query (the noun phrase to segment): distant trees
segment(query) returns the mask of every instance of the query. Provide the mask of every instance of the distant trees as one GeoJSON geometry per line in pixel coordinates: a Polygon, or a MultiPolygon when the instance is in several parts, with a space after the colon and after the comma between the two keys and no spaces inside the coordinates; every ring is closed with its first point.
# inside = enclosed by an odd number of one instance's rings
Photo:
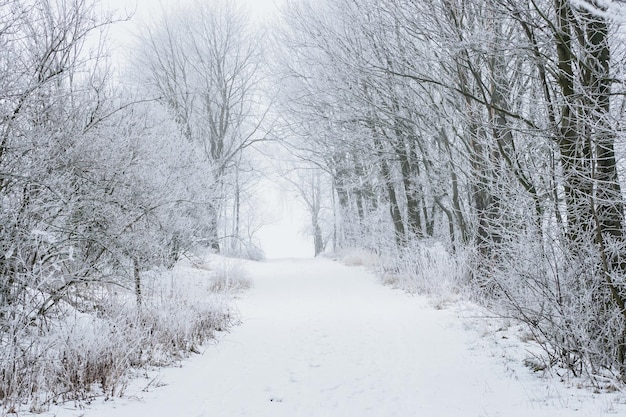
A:
{"type": "Polygon", "coordinates": [[[328,175],[322,170],[315,166],[300,164],[290,173],[285,173],[282,178],[287,181],[296,192],[309,217],[308,233],[313,239],[314,256],[318,256],[325,250],[331,234],[336,235],[336,222],[332,215],[334,208],[331,200],[328,200],[328,196],[332,191],[329,190],[328,175]]]}
{"type": "Polygon", "coordinates": [[[288,98],[281,104],[292,122],[294,146],[323,167],[333,178],[334,193],[342,212],[342,229],[349,232],[340,245],[364,244],[375,250],[409,254],[413,243],[432,238],[446,242],[449,249],[471,254],[473,283],[491,300],[497,300],[529,325],[544,343],[551,358],[576,373],[609,369],[626,378],[626,304],[624,258],[624,210],[619,169],[624,79],[619,63],[625,49],[618,30],[622,23],[611,19],[606,12],[624,7],[616,2],[572,1],[545,1],[393,0],[381,3],[367,0],[342,0],[313,3],[291,2],[285,11],[285,28],[280,38],[292,53],[283,66],[288,82],[282,82],[288,98]],[[387,237],[370,240],[373,226],[387,237]]]}
{"type": "Polygon", "coordinates": [[[206,175],[210,177],[212,184],[207,192],[204,239],[211,248],[219,250],[219,222],[228,223],[232,217],[232,239],[235,243],[239,238],[239,207],[241,198],[242,180],[245,175],[246,152],[253,144],[266,138],[262,129],[267,105],[261,101],[260,87],[263,77],[261,69],[264,36],[251,30],[245,11],[231,2],[219,1],[210,4],[198,2],[173,10],[163,10],[163,15],[148,28],[139,48],[140,55],[138,71],[145,75],[149,90],[167,110],[170,118],[175,122],[184,138],[196,147],[206,162],[206,175]],[[233,201],[232,210],[226,218],[220,216],[228,199],[233,201]]]}

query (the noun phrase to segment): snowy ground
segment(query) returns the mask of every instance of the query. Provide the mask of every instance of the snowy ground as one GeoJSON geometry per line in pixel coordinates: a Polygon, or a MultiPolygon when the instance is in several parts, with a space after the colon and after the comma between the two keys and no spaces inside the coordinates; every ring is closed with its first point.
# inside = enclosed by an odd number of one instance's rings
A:
{"type": "Polygon", "coordinates": [[[48,415],[98,417],[170,417],[269,416],[364,417],[419,416],[423,417],[564,416],[593,416],[626,415],[626,407],[620,394],[594,395],[585,390],[567,388],[557,381],[540,379],[495,343],[496,337],[481,338],[470,318],[459,318],[459,309],[436,310],[426,298],[407,295],[380,285],[375,277],[361,268],[348,267],[326,259],[272,261],[246,264],[255,286],[237,300],[243,322],[203,353],[184,362],[182,367],[162,370],[156,378],[138,379],[127,389],[125,398],[107,401],[97,400],[86,409],[75,409],[68,404],[52,409],[48,415]]]}

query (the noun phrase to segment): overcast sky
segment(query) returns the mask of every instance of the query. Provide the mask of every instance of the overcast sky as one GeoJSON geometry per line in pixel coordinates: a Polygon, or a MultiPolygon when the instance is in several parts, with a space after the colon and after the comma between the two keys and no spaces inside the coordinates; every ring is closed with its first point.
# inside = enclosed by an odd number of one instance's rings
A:
{"type": "MultiPolygon", "coordinates": [[[[102,4],[112,9],[116,9],[123,13],[125,12],[135,12],[133,20],[149,18],[151,12],[160,8],[160,4],[167,5],[173,5],[185,3],[185,0],[100,0],[102,4]]],[[[244,4],[251,12],[254,16],[265,17],[273,15],[277,9],[276,4],[282,3],[282,0],[230,0],[244,4]]],[[[210,4],[212,0],[203,0],[210,4]]]]}
{"type": "MultiPolygon", "coordinates": [[[[108,32],[108,47],[112,54],[114,65],[124,62],[128,58],[128,54],[137,33],[143,25],[150,21],[153,15],[159,15],[161,7],[168,9],[177,5],[193,1],[205,2],[210,5],[213,0],[98,0],[102,6],[104,11],[115,11],[115,17],[122,19],[128,16],[132,16],[126,21],[120,21],[109,27],[108,32]]],[[[250,12],[252,17],[262,20],[272,19],[278,12],[278,5],[283,4],[286,0],[228,0],[243,4],[250,12]]]]}

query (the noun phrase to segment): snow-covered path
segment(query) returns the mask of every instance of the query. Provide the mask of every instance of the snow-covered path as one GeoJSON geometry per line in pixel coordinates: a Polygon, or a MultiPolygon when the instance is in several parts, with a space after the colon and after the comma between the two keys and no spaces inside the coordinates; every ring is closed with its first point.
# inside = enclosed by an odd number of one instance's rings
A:
{"type": "Polygon", "coordinates": [[[534,378],[524,367],[514,372],[504,366],[501,359],[471,347],[471,340],[478,336],[464,330],[461,321],[451,311],[434,309],[423,299],[381,286],[373,276],[360,268],[350,268],[328,259],[286,260],[247,265],[255,285],[238,302],[243,322],[203,354],[186,361],[182,367],[163,370],[161,381],[167,385],[134,394],[127,398],[95,404],[92,409],[70,411],[63,407],[55,411],[61,416],[112,417],[162,416],[209,417],[270,416],[363,417],[420,416],[424,417],[535,416],[591,416],[614,415],[613,405],[605,399],[585,395],[584,405],[566,391],[546,390],[550,383],[534,378]]]}

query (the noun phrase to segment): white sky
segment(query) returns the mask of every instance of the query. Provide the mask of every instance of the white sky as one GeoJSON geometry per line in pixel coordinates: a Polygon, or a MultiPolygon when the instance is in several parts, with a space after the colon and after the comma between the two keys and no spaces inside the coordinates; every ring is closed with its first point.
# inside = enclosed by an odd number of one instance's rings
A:
{"type": "MultiPolygon", "coordinates": [[[[135,22],[141,19],[149,18],[152,12],[160,10],[161,5],[177,5],[186,2],[183,0],[100,0],[102,5],[113,10],[118,10],[122,16],[130,13],[134,13],[132,21],[135,22]]],[[[266,18],[275,15],[277,8],[277,4],[281,4],[283,0],[230,0],[230,1],[242,4],[250,11],[253,17],[266,18]]],[[[207,3],[211,3],[211,0],[201,0],[207,3]]]]}
{"type": "MultiPolygon", "coordinates": [[[[174,6],[185,3],[185,0],[99,0],[105,10],[116,11],[116,16],[120,18],[132,15],[129,21],[116,23],[110,31],[110,35],[112,39],[114,47],[121,47],[128,46],[132,39],[132,33],[144,22],[149,21],[151,16],[156,13],[157,15],[162,6],[174,6]]],[[[278,5],[283,3],[284,0],[228,0],[244,5],[250,12],[253,18],[257,18],[263,20],[270,19],[277,14],[278,5]]],[[[199,0],[210,4],[212,0],[199,0]]]]}

